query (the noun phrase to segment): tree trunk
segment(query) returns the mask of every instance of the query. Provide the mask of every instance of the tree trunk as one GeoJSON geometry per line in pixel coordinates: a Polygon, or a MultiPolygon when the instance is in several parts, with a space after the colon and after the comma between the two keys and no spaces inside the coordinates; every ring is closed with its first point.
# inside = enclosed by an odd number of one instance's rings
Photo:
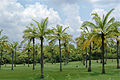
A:
{"type": "Polygon", "coordinates": [[[16,67],[16,47],[15,50],[15,60],[14,67],[16,67]]]}
{"type": "Polygon", "coordinates": [[[1,70],[2,62],[2,54],[3,50],[1,50],[1,57],[0,64],[0,68],[1,70]]]}
{"type": "Polygon", "coordinates": [[[69,51],[67,54],[67,65],[69,62],[69,51]]]}
{"type": "Polygon", "coordinates": [[[98,59],[96,61],[98,64],[98,59]]]}
{"type": "Polygon", "coordinates": [[[85,65],[85,57],[83,53],[83,65],[85,65]]]}
{"type": "Polygon", "coordinates": [[[40,78],[44,78],[43,70],[44,66],[43,59],[44,55],[43,54],[43,37],[39,38],[41,39],[41,62],[40,60],[41,64],[41,74],[40,78]]]}
{"type": "Polygon", "coordinates": [[[119,41],[117,41],[117,69],[119,69],[120,68],[119,65],[119,41]]]}
{"type": "Polygon", "coordinates": [[[35,38],[33,38],[33,70],[35,70],[35,38]]]}
{"type": "Polygon", "coordinates": [[[61,50],[61,40],[59,38],[59,46],[60,58],[60,72],[62,72],[62,61],[61,50]]]}
{"type": "Polygon", "coordinates": [[[104,61],[104,35],[103,32],[101,38],[102,36],[102,74],[105,74],[104,61]]]}
{"type": "Polygon", "coordinates": [[[106,51],[106,55],[105,64],[107,64],[107,48],[106,51]]]}
{"type": "Polygon", "coordinates": [[[53,49],[50,45],[51,51],[52,49],[51,56],[51,62],[53,65],[54,61],[54,56],[53,49]]]}
{"type": "Polygon", "coordinates": [[[66,42],[64,43],[65,51],[65,66],[68,62],[67,51],[67,49],[66,42]]]}
{"type": "Polygon", "coordinates": [[[96,63],[98,63],[98,59],[99,61],[97,53],[95,53],[97,58],[96,63]]]}
{"type": "Polygon", "coordinates": [[[86,48],[86,69],[87,67],[87,46],[86,48]]]}
{"type": "Polygon", "coordinates": [[[22,62],[24,62],[23,64],[25,67],[25,61],[22,62]]]}
{"type": "Polygon", "coordinates": [[[90,47],[89,58],[89,63],[88,72],[91,72],[91,44],[90,42],[90,47]]]}
{"type": "MultiPolygon", "coordinates": [[[[112,56],[112,49],[110,47],[110,53],[112,56]]],[[[110,60],[113,62],[113,59],[110,60]]]]}
{"type": "Polygon", "coordinates": [[[11,70],[13,70],[13,62],[14,64],[13,60],[14,56],[14,51],[12,51],[12,65],[11,70]]]}
{"type": "Polygon", "coordinates": [[[5,62],[5,68],[6,66],[6,60],[5,62]]]}
{"type": "MultiPolygon", "coordinates": [[[[35,49],[35,57],[37,60],[38,56],[38,52],[36,47],[35,49]]],[[[35,61],[35,67],[37,65],[37,61],[35,61]]]]}
{"type": "Polygon", "coordinates": [[[28,68],[29,66],[29,62],[30,56],[29,51],[30,53],[29,47],[28,49],[28,68]]]}

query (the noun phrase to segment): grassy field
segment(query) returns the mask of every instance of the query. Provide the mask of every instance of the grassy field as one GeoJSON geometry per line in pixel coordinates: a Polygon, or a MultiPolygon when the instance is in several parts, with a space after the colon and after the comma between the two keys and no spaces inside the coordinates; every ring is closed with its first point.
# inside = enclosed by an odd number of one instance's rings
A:
{"type": "MultiPolygon", "coordinates": [[[[83,66],[81,62],[71,62],[67,65],[63,65],[63,72],[60,72],[59,69],[59,64],[55,64],[47,63],[44,65],[45,69],[44,67],[44,72],[45,78],[42,80],[120,80],[120,70],[116,69],[116,61],[115,59],[113,63],[110,59],[105,66],[106,72],[106,74],[101,74],[101,65],[100,63],[96,63],[96,61],[92,61],[92,72],[87,72],[87,68],[84,67],[86,66],[83,66]],[[79,67],[76,67],[77,66],[79,67]]],[[[28,69],[27,64],[25,66],[23,65],[16,65],[18,66],[14,68],[14,71],[11,71],[11,65],[7,65],[7,67],[3,67],[5,66],[3,65],[1,70],[0,71],[0,80],[40,80],[40,64],[38,64],[37,63],[36,68],[33,72],[32,68],[32,64],[28,69]]]]}

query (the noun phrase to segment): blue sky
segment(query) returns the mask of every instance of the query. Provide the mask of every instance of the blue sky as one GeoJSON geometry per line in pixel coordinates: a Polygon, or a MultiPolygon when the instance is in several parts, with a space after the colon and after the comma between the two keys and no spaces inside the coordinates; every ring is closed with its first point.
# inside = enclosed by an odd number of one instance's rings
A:
{"type": "Polygon", "coordinates": [[[90,20],[92,21],[91,18],[90,14],[96,12],[100,15],[102,16],[103,12],[105,15],[110,9],[115,8],[114,12],[110,15],[113,16],[118,20],[120,19],[120,0],[2,0],[2,1],[0,4],[0,29],[3,29],[4,32],[3,35],[7,35],[8,36],[10,41],[20,41],[22,40],[23,32],[26,26],[29,26],[30,23],[33,23],[32,19],[38,20],[39,21],[44,18],[49,17],[49,24],[48,26],[49,28],[54,26],[57,24],[63,25],[63,27],[65,27],[70,26],[69,30],[67,30],[68,33],[73,35],[74,38],[80,35],[80,27],[83,22],[83,21],[90,20]]]}

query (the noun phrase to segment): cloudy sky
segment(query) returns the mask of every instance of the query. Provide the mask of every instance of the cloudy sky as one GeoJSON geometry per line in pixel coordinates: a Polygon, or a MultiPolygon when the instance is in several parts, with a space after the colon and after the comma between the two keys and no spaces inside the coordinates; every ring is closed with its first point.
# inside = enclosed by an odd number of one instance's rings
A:
{"type": "Polygon", "coordinates": [[[69,30],[66,31],[71,34],[72,34],[74,38],[80,35],[80,27],[83,21],[90,20],[91,18],[90,14],[94,12],[98,12],[100,16],[101,15],[104,13],[104,14],[110,10],[110,9],[115,8],[114,12],[113,12],[112,16],[116,17],[117,21],[118,20],[120,19],[120,0],[0,0],[0,29],[3,29],[4,32],[3,35],[7,35],[8,36],[10,41],[20,41],[22,40],[23,32],[26,26],[29,26],[30,23],[33,23],[32,19],[39,21],[44,18],[49,17],[49,27],[54,26],[57,24],[60,24],[64,26],[64,27],[69,26],[70,26],[69,30]]]}

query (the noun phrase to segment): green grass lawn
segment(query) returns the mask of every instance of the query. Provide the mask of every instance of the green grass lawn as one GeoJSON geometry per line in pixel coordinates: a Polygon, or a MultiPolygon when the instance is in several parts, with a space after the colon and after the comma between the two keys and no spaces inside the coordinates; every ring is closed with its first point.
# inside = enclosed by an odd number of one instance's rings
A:
{"type": "MultiPolygon", "coordinates": [[[[92,61],[92,72],[87,72],[87,68],[84,67],[86,66],[83,66],[81,62],[71,62],[67,65],[63,65],[63,72],[60,72],[59,69],[59,64],[55,64],[47,63],[44,65],[44,72],[45,78],[42,80],[120,80],[120,69],[116,69],[116,61],[115,59],[113,63],[110,59],[105,66],[106,72],[106,74],[101,74],[101,65],[103,64],[97,63],[95,62],[97,61],[92,61]],[[77,66],[79,67],[76,67],[77,66]]],[[[14,71],[11,71],[11,65],[7,65],[7,67],[3,67],[5,66],[3,65],[1,70],[0,71],[0,80],[40,80],[40,64],[38,64],[37,63],[36,68],[33,72],[32,68],[32,64],[28,69],[27,64],[25,66],[23,65],[16,65],[18,66],[14,68],[14,71]]]]}

